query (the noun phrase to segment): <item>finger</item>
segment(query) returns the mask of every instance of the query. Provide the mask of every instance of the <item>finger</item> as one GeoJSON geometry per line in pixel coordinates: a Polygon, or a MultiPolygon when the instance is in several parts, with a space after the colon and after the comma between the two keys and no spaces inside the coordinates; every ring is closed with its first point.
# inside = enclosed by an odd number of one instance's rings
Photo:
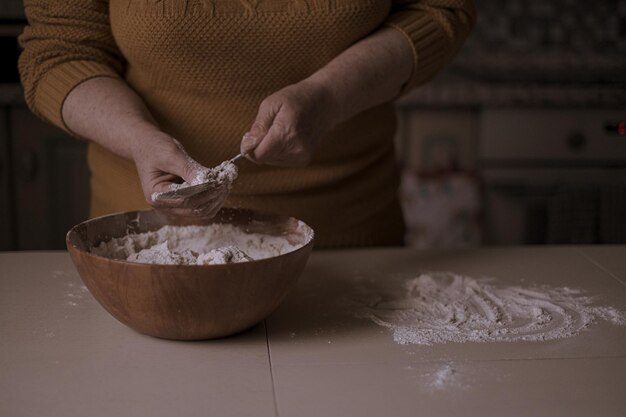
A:
{"type": "Polygon", "coordinates": [[[222,206],[228,194],[228,187],[218,187],[187,197],[164,199],[153,199],[152,207],[165,210],[171,209],[177,212],[181,211],[187,215],[192,215],[200,217],[213,217],[222,206]]]}
{"type": "Polygon", "coordinates": [[[165,159],[163,162],[168,168],[163,170],[181,178],[190,184],[193,183],[200,174],[208,169],[193,159],[189,155],[181,143],[175,139],[172,140],[174,146],[171,152],[165,154],[165,159]]]}
{"type": "Polygon", "coordinates": [[[273,123],[276,116],[280,109],[280,104],[274,100],[270,99],[266,99],[260,104],[258,112],[250,131],[245,134],[240,147],[242,153],[247,154],[248,158],[254,161],[254,150],[263,140],[273,123]]]}
{"type": "Polygon", "coordinates": [[[224,200],[214,200],[196,208],[193,211],[196,216],[206,218],[213,218],[222,207],[224,200]]]}
{"type": "Polygon", "coordinates": [[[254,136],[251,132],[247,132],[243,137],[240,146],[240,153],[246,155],[252,152],[258,145],[261,141],[262,137],[254,136]]]}
{"type": "Polygon", "coordinates": [[[210,170],[188,157],[183,160],[179,160],[172,158],[168,161],[166,167],[155,169],[151,187],[152,194],[150,196],[152,201],[156,201],[159,193],[169,192],[173,190],[173,185],[181,185],[181,179],[185,181],[189,186],[199,184],[205,180],[206,173],[210,170]]]}
{"type": "Polygon", "coordinates": [[[311,152],[304,142],[306,139],[300,137],[286,129],[277,121],[270,129],[265,138],[255,150],[256,159],[261,163],[277,166],[290,167],[295,167],[307,165],[311,159],[311,152]]]}
{"type": "Polygon", "coordinates": [[[202,209],[208,206],[220,205],[226,198],[228,194],[226,187],[222,187],[201,193],[190,198],[188,203],[190,207],[197,209],[202,209]]]}
{"type": "Polygon", "coordinates": [[[156,192],[151,197],[151,205],[156,208],[165,209],[191,209],[194,207],[190,205],[188,199],[182,197],[166,198],[159,198],[156,192]]]}
{"type": "Polygon", "coordinates": [[[210,219],[214,217],[221,208],[224,202],[213,201],[200,206],[192,207],[155,207],[155,210],[166,214],[170,216],[199,219],[210,219]]]}
{"type": "Polygon", "coordinates": [[[252,156],[257,162],[265,164],[274,164],[279,163],[286,150],[286,144],[288,139],[281,125],[273,124],[263,139],[254,150],[252,156]]]}
{"type": "Polygon", "coordinates": [[[190,218],[209,219],[214,217],[221,208],[224,200],[211,200],[199,206],[173,207],[156,207],[157,210],[173,216],[190,218]]]}
{"type": "Polygon", "coordinates": [[[166,192],[154,192],[151,196],[151,200],[155,206],[166,207],[184,207],[193,208],[204,204],[208,201],[219,199],[224,193],[224,189],[227,187],[220,187],[216,188],[213,188],[199,192],[185,194],[186,188],[181,188],[172,193],[171,189],[166,192]]]}

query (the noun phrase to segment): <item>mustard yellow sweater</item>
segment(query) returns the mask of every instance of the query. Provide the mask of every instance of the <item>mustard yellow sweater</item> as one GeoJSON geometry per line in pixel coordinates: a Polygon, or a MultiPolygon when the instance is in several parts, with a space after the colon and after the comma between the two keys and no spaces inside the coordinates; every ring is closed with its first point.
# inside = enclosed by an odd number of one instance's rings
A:
{"type": "MultiPolygon", "coordinates": [[[[60,113],[64,99],[75,86],[91,78],[102,76],[123,78],[144,100],[162,129],[180,141],[191,156],[205,166],[213,166],[237,154],[241,137],[251,126],[261,101],[275,91],[306,78],[352,44],[384,25],[400,30],[414,48],[415,68],[407,90],[428,80],[448,62],[470,30],[475,16],[471,0],[24,0],[28,24],[20,39],[24,51],[20,58],[20,69],[28,106],[41,117],[67,130],[60,113]]],[[[395,115],[390,103],[369,110],[340,125],[322,140],[314,161],[305,168],[280,168],[243,161],[227,205],[277,212],[303,219],[315,229],[317,246],[349,246],[401,244],[403,235],[403,224],[397,197],[399,177],[394,156],[395,115]]],[[[91,172],[91,212],[92,216],[147,207],[134,164],[91,142],[87,158],[91,172]]]]}

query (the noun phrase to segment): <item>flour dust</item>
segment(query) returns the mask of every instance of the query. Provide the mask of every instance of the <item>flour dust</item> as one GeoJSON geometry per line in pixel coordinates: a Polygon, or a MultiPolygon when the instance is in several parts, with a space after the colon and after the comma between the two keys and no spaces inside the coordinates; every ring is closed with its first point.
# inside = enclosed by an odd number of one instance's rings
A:
{"type": "Polygon", "coordinates": [[[559,288],[537,287],[524,288],[516,286],[502,287],[494,285],[494,279],[477,279],[448,272],[432,272],[405,281],[405,289],[400,297],[371,292],[364,294],[357,312],[358,317],[371,319],[375,323],[391,330],[395,341],[400,344],[411,344],[428,345],[452,342],[492,342],[545,341],[574,336],[597,320],[605,320],[617,325],[626,325],[626,313],[612,307],[592,306],[592,298],[584,295],[582,291],[566,287],[559,288]]]}

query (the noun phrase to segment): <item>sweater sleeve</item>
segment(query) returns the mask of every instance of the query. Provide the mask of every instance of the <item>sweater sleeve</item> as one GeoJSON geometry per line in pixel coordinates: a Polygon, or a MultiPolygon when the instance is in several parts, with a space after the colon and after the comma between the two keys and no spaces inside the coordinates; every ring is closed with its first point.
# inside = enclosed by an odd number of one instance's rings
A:
{"type": "Polygon", "coordinates": [[[403,93],[426,82],[434,76],[450,61],[472,29],[475,22],[475,9],[472,0],[393,0],[391,13],[385,24],[401,32],[409,42],[413,50],[414,56],[414,65],[412,74],[408,82],[403,89],[403,93]]]}
{"type": "Polygon", "coordinates": [[[24,5],[28,23],[19,39],[23,50],[19,59],[19,69],[27,104],[33,112],[42,118],[68,131],[62,119],[62,108],[64,100],[74,87],[87,80],[98,76],[119,77],[123,69],[123,60],[112,35],[109,21],[108,0],[25,0],[24,5]]]}

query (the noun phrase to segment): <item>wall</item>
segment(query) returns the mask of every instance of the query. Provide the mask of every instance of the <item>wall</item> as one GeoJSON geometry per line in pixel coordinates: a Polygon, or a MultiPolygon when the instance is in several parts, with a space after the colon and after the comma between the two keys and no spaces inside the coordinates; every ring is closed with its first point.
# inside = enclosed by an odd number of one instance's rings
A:
{"type": "Polygon", "coordinates": [[[447,69],[433,81],[405,99],[403,104],[421,106],[483,106],[487,105],[508,106],[512,105],[576,107],[595,106],[626,106],[626,0],[585,1],[581,0],[475,0],[478,12],[478,20],[475,29],[458,55],[447,69]]]}
{"type": "Polygon", "coordinates": [[[626,141],[605,132],[606,123],[626,119],[626,1],[536,0],[476,0],[478,21],[474,31],[452,63],[431,82],[414,91],[398,103],[401,128],[398,133],[399,154],[405,169],[402,193],[411,244],[420,247],[445,247],[474,245],[480,242],[492,244],[529,243],[626,243],[624,228],[615,228],[621,220],[614,213],[626,212],[626,200],[613,196],[626,194],[625,161],[614,149],[622,150],[626,141]],[[502,134],[494,140],[505,150],[510,139],[506,131],[516,133],[522,123],[532,126],[533,138],[516,136],[526,155],[541,157],[546,147],[560,152],[547,159],[513,155],[505,161],[498,161],[498,175],[493,176],[494,161],[480,152],[485,132],[491,132],[494,114],[505,108],[516,123],[499,127],[502,134]],[[573,177],[612,178],[614,183],[607,193],[604,179],[582,190],[573,177]],[[586,154],[598,140],[611,145],[599,151],[608,156],[603,160],[588,161],[586,154]],[[549,121],[537,116],[548,111],[564,124],[557,133],[549,121]],[[622,231],[612,234],[609,240],[602,240],[600,230],[609,229],[622,231]],[[538,136],[545,145],[530,149],[528,144],[537,143],[538,136]],[[606,195],[610,197],[611,211],[605,208],[606,195]],[[541,191],[534,187],[535,183],[543,183],[541,191]],[[556,228],[569,233],[550,233],[556,228]],[[584,120],[589,113],[593,119],[584,120]]]}

